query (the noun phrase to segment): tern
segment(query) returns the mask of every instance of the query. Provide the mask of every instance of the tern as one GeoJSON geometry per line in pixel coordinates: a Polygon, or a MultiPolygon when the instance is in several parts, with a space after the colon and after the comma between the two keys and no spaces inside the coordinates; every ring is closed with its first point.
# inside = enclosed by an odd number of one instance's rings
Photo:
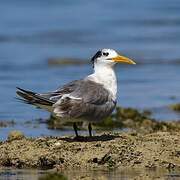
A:
{"type": "Polygon", "coordinates": [[[117,100],[117,80],[116,75],[114,70],[115,64],[120,63],[136,64],[134,61],[124,56],[118,54],[115,50],[111,49],[102,49],[97,52],[91,59],[92,64],[94,71],[93,73],[80,80],[75,80],[61,87],[54,91],[45,93],[38,93],[17,87],[17,94],[24,102],[46,110],[50,112],[61,121],[65,122],[68,121],[72,121],[76,137],[78,137],[78,134],[76,122],[81,121],[88,121],[89,123],[88,128],[90,137],[92,135],[92,131],[91,122],[99,122],[108,116],[112,113],[116,106],[117,100]]]}

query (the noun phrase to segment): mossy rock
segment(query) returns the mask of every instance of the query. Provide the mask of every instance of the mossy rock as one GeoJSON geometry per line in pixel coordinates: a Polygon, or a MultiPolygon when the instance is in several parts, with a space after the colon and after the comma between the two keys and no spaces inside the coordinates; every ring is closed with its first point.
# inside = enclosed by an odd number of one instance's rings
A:
{"type": "Polygon", "coordinates": [[[116,110],[115,114],[112,116],[117,120],[124,121],[128,119],[133,119],[131,120],[141,122],[145,119],[151,118],[150,117],[151,112],[147,111],[141,112],[136,109],[132,108],[127,108],[117,107],[116,110]]]}
{"type": "Polygon", "coordinates": [[[103,129],[108,129],[119,128],[123,128],[124,126],[122,122],[121,121],[117,121],[111,116],[105,119],[99,123],[93,125],[97,128],[95,129],[100,129],[98,128],[103,129]]]}
{"type": "Polygon", "coordinates": [[[8,141],[19,140],[20,140],[26,137],[24,135],[21,131],[13,130],[15,131],[11,131],[8,136],[8,141]]]}
{"type": "Polygon", "coordinates": [[[180,103],[176,103],[178,104],[173,104],[169,106],[170,108],[171,109],[175,111],[180,112],[180,103]]]}

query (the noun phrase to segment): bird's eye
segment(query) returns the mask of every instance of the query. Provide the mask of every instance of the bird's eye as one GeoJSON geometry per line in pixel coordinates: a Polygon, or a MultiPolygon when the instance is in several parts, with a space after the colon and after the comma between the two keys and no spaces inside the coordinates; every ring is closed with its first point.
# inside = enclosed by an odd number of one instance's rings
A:
{"type": "Polygon", "coordinates": [[[103,54],[102,52],[103,56],[108,56],[110,54],[107,52],[103,52],[103,54]]]}

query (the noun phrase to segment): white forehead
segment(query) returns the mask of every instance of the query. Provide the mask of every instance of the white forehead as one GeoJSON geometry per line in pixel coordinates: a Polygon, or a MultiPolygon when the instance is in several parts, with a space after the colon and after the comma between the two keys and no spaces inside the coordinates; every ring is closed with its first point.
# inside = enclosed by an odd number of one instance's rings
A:
{"type": "Polygon", "coordinates": [[[101,51],[106,53],[107,52],[110,54],[108,55],[114,57],[118,55],[118,54],[115,50],[111,49],[102,49],[101,51]]]}

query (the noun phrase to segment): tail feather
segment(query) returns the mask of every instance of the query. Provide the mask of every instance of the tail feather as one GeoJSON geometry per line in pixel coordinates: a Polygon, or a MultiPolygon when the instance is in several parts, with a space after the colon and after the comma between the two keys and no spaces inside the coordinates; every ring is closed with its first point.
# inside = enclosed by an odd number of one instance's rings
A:
{"type": "Polygon", "coordinates": [[[26,104],[32,104],[26,100],[19,97],[15,97],[15,99],[26,104]]]}
{"type": "Polygon", "coordinates": [[[54,102],[34,92],[22,89],[22,88],[17,87],[17,92],[16,90],[17,95],[21,97],[20,99],[19,97],[19,99],[28,104],[32,104],[37,106],[40,107],[42,106],[40,105],[47,106],[51,106],[55,103],[54,102]]]}
{"type": "Polygon", "coordinates": [[[30,95],[35,95],[37,93],[34,92],[22,89],[23,88],[15,87],[20,91],[21,91],[30,95]]]}

